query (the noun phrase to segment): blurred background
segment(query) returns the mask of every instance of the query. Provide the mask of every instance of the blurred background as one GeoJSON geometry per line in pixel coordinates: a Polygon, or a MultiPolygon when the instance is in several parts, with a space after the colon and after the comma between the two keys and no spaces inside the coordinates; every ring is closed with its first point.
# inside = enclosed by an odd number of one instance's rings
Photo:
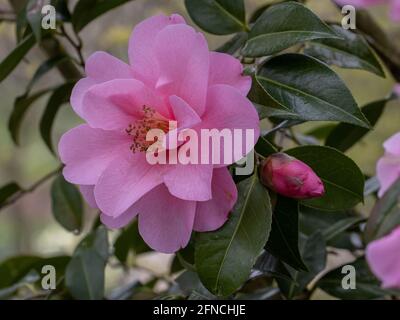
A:
{"type": "MultiPolygon", "coordinates": [[[[29,111],[22,125],[19,148],[14,145],[8,132],[7,123],[15,98],[23,93],[34,72],[44,57],[40,49],[35,48],[8,78],[0,84],[0,101],[1,105],[0,128],[0,186],[15,180],[22,186],[26,187],[57,167],[59,162],[48,150],[40,137],[38,127],[40,116],[45,106],[48,96],[39,99],[29,111]]],[[[49,189],[50,183],[46,183],[13,205],[0,212],[0,261],[5,258],[19,254],[39,255],[43,256],[57,254],[70,254],[82,237],[66,231],[52,218],[49,189]]],[[[127,47],[128,39],[133,27],[143,19],[159,13],[180,13],[192,24],[186,13],[183,0],[135,0],[113,10],[97,19],[80,32],[84,45],[83,50],[85,58],[95,51],[104,50],[121,59],[127,61],[127,47]]],[[[383,153],[382,142],[400,129],[400,104],[398,100],[389,103],[382,117],[374,130],[367,135],[360,143],[349,151],[348,155],[356,161],[366,174],[374,175],[376,161],[383,153]]],[[[388,95],[392,90],[394,83],[392,79],[382,79],[370,73],[361,71],[337,69],[337,71],[351,89],[360,106],[388,95]]],[[[65,105],[58,114],[54,129],[54,142],[57,143],[62,133],[78,124],[80,120],[72,111],[69,105],[65,105]]],[[[387,17],[387,7],[379,6],[369,9],[384,30],[388,31],[392,40],[400,44],[400,24],[391,23],[387,17]]],[[[15,46],[15,27],[14,23],[0,22],[0,62],[15,46]]],[[[340,21],[341,16],[330,0],[310,0],[307,5],[320,16],[330,21],[340,21]]],[[[155,271],[161,274],[167,272],[169,259],[167,255],[143,255],[143,265],[154,267],[155,271]]],[[[63,82],[56,72],[51,72],[41,79],[38,88],[63,82]]],[[[109,267],[106,288],[112,287],[113,283],[122,281],[120,270],[109,267]]],[[[229,37],[207,35],[210,49],[214,49],[226,41],[229,37]]],[[[269,2],[264,0],[245,0],[248,16],[261,5],[269,2]]],[[[98,213],[86,207],[86,226],[88,229],[98,213]]],[[[10,10],[8,0],[0,0],[0,10],[10,10]]],[[[297,132],[306,132],[310,128],[310,124],[296,127],[297,132]]],[[[140,270],[136,273],[132,277],[140,276],[140,270]]],[[[70,1],[71,8],[75,1],[70,1]]],[[[318,122],[311,125],[318,126],[318,122]]]]}

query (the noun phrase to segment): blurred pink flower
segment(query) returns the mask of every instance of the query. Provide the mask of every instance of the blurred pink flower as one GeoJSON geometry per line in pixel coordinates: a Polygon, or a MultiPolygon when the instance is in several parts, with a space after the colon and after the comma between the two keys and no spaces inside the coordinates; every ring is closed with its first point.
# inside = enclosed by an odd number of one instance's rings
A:
{"type": "Polygon", "coordinates": [[[388,4],[390,7],[390,16],[392,20],[397,22],[400,21],[400,0],[335,0],[338,4],[343,5],[353,5],[353,6],[362,8],[364,7],[368,7],[381,4],[388,4]]]}
{"type": "Polygon", "coordinates": [[[400,244],[400,226],[388,235],[369,244],[366,251],[366,257],[372,271],[382,282],[382,286],[385,288],[396,288],[400,289],[400,256],[399,252],[400,244]]]}
{"type": "Polygon", "coordinates": [[[378,161],[377,166],[377,177],[380,183],[379,197],[382,197],[384,194],[397,179],[400,178],[400,132],[399,132],[387,140],[384,144],[385,153],[383,157],[378,161]]]}
{"type": "Polygon", "coordinates": [[[182,164],[150,165],[146,159],[146,134],[149,129],[158,128],[168,133],[167,123],[172,120],[177,122],[178,130],[189,128],[196,130],[205,129],[253,129],[257,140],[259,133],[259,120],[256,110],[246,97],[251,85],[251,78],[242,75],[242,64],[236,59],[224,53],[210,52],[205,37],[186,24],[180,15],[165,16],[160,15],[149,18],[135,27],[129,42],[129,65],[104,52],[97,52],[90,56],[86,64],[86,77],[77,83],[72,93],[71,102],[73,109],[87,123],[74,128],[63,135],[59,144],[59,154],[65,166],[63,173],[67,181],[80,185],[82,194],[90,205],[101,210],[102,222],[113,229],[123,227],[138,215],[139,232],[150,247],[161,252],[172,253],[187,245],[192,231],[210,231],[222,227],[237,198],[237,190],[226,164],[215,165],[211,164],[182,164]]]}
{"type": "Polygon", "coordinates": [[[263,183],[274,191],[286,197],[298,199],[306,199],[320,197],[325,194],[324,186],[321,180],[310,167],[301,161],[284,153],[277,153],[270,156],[262,162],[261,177],[263,183]]]}

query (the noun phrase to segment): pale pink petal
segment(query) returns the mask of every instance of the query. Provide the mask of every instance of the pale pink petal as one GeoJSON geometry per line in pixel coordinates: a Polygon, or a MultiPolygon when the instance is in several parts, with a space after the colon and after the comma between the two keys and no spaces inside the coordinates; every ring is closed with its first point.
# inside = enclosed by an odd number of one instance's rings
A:
{"type": "Polygon", "coordinates": [[[110,162],[120,153],[129,152],[131,141],[127,135],[115,132],[92,128],[87,125],[81,125],[70,130],[61,137],[58,148],[61,161],[65,164],[63,172],[65,179],[70,182],[81,185],[92,185],[96,184],[98,179],[110,162]]]}
{"type": "Polygon", "coordinates": [[[178,96],[187,102],[197,113],[201,117],[204,111],[207,92],[208,81],[209,59],[208,45],[203,35],[197,32],[192,28],[183,24],[178,24],[165,27],[156,37],[154,50],[159,66],[159,77],[156,84],[157,90],[167,97],[174,95],[178,96]]]}
{"type": "Polygon", "coordinates": [[[201,122],[200,118],[190,105],[184,101],[184,100],[177,96],[174,95],[169,98],[170,103],[175,119],[178,123],[178,127],[182,129],[190,128],[197,124],[201,122]]]}
{"type": "Polygon", "coordinates": [[[206,232],[215,230],[221,227],[227,220],[230,212],[237,200],[237,188],[227,168],[222,168],[218,169],[214,169],[212,181],[212,200],[197,203],[196,214],[194,224],[194,230],[200,232],[206,232]]]}
{"type": "Polygon", "coordinates": [[[71,96],[71,104],[74,110],[79,116],[83,118],[82,107],[83,97],[87,91],[93,85],[114,79],[128,79],[133,77],[133,72],[130,66],[107,53],[99,51],[94,53],[87,59],[85,67],[86,77],[80,80],[73,88],[71,96]]]}
{"type": "Polygon", "coordinates": [[[168,165],[163,174],[163,180],[168,189],[171,194],[180,199],[192,201],[206,201],[211,199],[211,185],[213,166],[211,165],[198,165],[190,164],[184,165],[179,163],[175,165],[168,165]]]}
{"type": "Polygon", "coordinates": [[[385,288],[395,288],[400,289],[400,256],[399,252],[400,244],[400,226],[390,234],[369,244],[366,251],[366,257],[372,271],[382,282],[382,286],[385,288]]]}
{"type": "Polygon", "coordinates": [[[132,33],[129,42],[129,48],[128,50],[130,63],[134,71],[135,78],[142,80],[148,85],[154,87],[159,75],[159,68],[157,60],[154,53],[154,45],[155,39],[158,33],[167,26],[175,24],[185,24],[184,20],[181,16],[174,14],[169,17],[164,15],[158,15],[147,19],[137,25],[132,33]]]}
{"type": "Polygon", "coordinates": [[[400,176],[400,156],[396,157],[391,155],[385,155],[378,161],[377,166],[377,177],[379,181],[380,187],[378,194],[379,197],[382,197],[385,193],[394,183],[400,176]]]}
{"type": "Polygon", "coordinates": [[[196,206],[196,202],[192,201],[187,201],[176,198],[170,194],[168,190],[164,185],[160,185],[144,196],[137,202],[133,206],[139,214],[138,222],[139,224],[139,232],[147,244],[154,250],[166,253],[173,253],[186,246],[189,241],[193,226],[196,206]]]}
{"type": "MultiPolygon", "coordinates": [[[[259,136],[259,117],[252,103],[237,90],[227,85],[215,85],[209,88],[206,111],[202,118],[202,123],[196,127],[197,130],[206,129],[218,129],[209,133],[217,140],[219,134],[227,135],[226,140],[221,138],[220,149],[214,150],[216,154],[219,151],[220,159],[218,164],[214,157],[213,164],[228,165],[241,159],[252,150],[259,136]],[[235,134],[234,129],[240,129],[235,134]]],[[[202,145],[202,156],[212,158],[211,150],[206,154],[207,147],[202,145]]],[[[217,144],[212,144],[209,138],[209,151],[211,147],[215,148],[217,144]]],[[[203,134],[200,131],[199,135],[203,134]]]]}
{"type": "Polygon", "coordinates": [[[400,1],[398,0],[392,0],[391,3],[391,9],[390,11],[391,19],[396,22],[400,22],[400,1]]]}
{"type": "Polygon", "coordinates": [[[145,153],[137,153],[127,156],[119,156],[110,163],[99,179],[94,190],[96,202],[99,207],[104,214],[115,217],[119,216],[141,197],[162,182],[162,178],[160,174],[160,170],[154,165],[150,165],[146,159],[145,153]]]}
{"type": "Polygon", "coordinates": [[[394,155],[400,156],[400,132],[398,132],[398,133],[394,135],[387,140],[385,141],[384,146],[386,152],[391,154],[394,155]]]}
{"type": "Polygon", "coordinates": [[[79,188],[82,195],[84,199],[89,205],[92,208],[96,209],[98,208],[95,200],[94,193],[94,185],[80,185],[79,188]]]}
{"type": "Polygon", "coordinates": [[[133,205],[120,215],[116,217],[112,217],[104,214],[102,213],[100,217],[101,222],[109,228],[112,229],[117,229],[122,228],[129,224],[137,215],[139,213],[133,205]]]}
{"type": "Polygon", "coordinates": [[[246,97],[251,87],[251,77],[242,75],[243,71],[243,67],[239,60],[227,54],[216,52],[210,52],[210,63],[209,86],[217,84],[226,84],[231,86],[235,88],[240,91],[246,97]]]}
{"type": "Polygon", "coordinates": [[[169,112],[163,100],[156,95],[154,91],[148,88],[140,81],[133,79],[116,79],[92,86],[87,92],[84,98],[83,106],[83,114],[89,125],[96,128],[100,128],[106,130],[116,130],[123,131],[131,124],[143,118],[143,110],[144,106],[150,107],[164,116],[169,116],[169,112]]]}

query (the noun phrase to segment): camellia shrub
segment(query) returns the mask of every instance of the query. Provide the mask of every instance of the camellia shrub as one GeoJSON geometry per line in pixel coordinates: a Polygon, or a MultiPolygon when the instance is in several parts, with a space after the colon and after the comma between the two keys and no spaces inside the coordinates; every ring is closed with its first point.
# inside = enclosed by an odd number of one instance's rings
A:
{"type": "MultiPolygon", "coordinates": [[[[388,103],[399,99],[400,89],[394,83],[392,92],[364,106],[359,106],[346,84],[336,72],[340,68],[362,70],[400,83],[400,48],[381,28],[367,10],[379,1],[327,1],[337,8],[340,18],[343,5],[353,5],[345,19],[355,22],[355,29],[340,21],[326,21],[307,6],[307,1],[266,1],[255,12],[245,12],[245,0],[184,0],[186,13],[162,14],[146,17],[134,27],[126,46],[128,62],[101,50],[84,57],[80,32],[104,13],[129,1],[79,1],[73,6],[65,0],[39,1],[11,1],[9,22],[16,24],[17,44],[0,63],[0,82],[6,78],[35,45],[47,55],[21,96],[17,96],[7,124],[13,141],[18,144],[23,119],[34,102],[45,95],[50,95],[40,121],[40,134],[49,150],[59,159],[59,167],[25,189],[16,182],[6,183],[0,190],[0,210],[9,207],[47,181],[51,180],[50,202],[55,220],[66,230],[83,236],[71,255],[10,257],[0,263],[0,298],[63,299],[311,299],[318,293],[341,299],[397,299],[400,294],[400,132],[383,142],[384,153],[376,166],[376,176],[367,176],[346,153],[376,127],[388,103]],[[64,133],[56,143],[52,138],[52,131],[60,107],[67,102],[82,122],[64,133]],[[105,291],[106,267],[121,269],[124,273],[147,272],[150,278],[130,280],[105,291]],[[137,258],[151,252],[167,253],[170,260],[160,259],[157,264],[168,263],[169,272],[161,274],[137,264],[137,258]],[[65,82],[36,91],[34,84],[48,72],[60,72],[65,82]],[[230,39],[216,50],[211,51],[203,32],[221,36],[230,34],[230,39]],[[85,226],[84,202],[98,213],[91,227],[85,226]],[[297,126],[317,121],[306,134],[297,131],[297,126]],[[56,270],[56,281],[52,285],[51,274],[42,276],[50,266],[56,270]],[[44,28],[44,19],[50,19],[54,9],[54,27],[44,28]],[[336,256],[336,263],[326,263],[336,256]]],[[[400,15],[398,1],[386,1],[391,7],[391,18],[396,22],[400,15]]],[[[400,119],[392,119],[400,131],[400,119]]]]}

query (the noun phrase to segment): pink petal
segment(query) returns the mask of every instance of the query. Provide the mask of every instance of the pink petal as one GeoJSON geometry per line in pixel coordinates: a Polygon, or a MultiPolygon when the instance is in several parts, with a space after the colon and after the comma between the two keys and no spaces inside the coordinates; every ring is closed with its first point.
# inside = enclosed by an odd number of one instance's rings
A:
{"type": "Polygon", "coordinates": [[[186,246],[189,241],[192,230],[195,213],[196,202],[192,201],[187,201],[176,198],[170,194],[168,190],[164,185],[160,185],[144,196],[134,205],[135,209],[139,212],[139,232],[147,244],[156,251],[167,253],[172,253],[186,246]]]}
{"type": "Polygon", "coordinates": [[[174,165],[168,165],[163,176],[163,180],[169,191],[172,195],[183,200],[196,201],[206,201],[211,199],[211,184],[213,168],[213,165],[178,164],[174,165]]]}
{"type": "Polygon", "coordinates": [[[366,257],[372,271],[382,282],[382,286],[385,288],[396,288],[400,289],[400,257],[399,253],[400,243],[400,228],[397,228],[390,234],[369,244],[366,251],[366,257]]]}
{"type": "Polygon", "coordinates": [[[129,60],[134,72],[136,78],[142,80],[148,85],[154,87],[159,75],[159,70],[154,51],[154,44],[157,34],[167,26],[175,24],[185,24],[184,20],[181,16],[174,14],[169,17],[164,15],[158,15],[145,20],[136,26],[129,40],[129,60]]]}
{"type": "Polygon", "coordinates": [[[400,132],[398,132],[398,133],[394,135],[387,140],[385,141],[384,146],[386,152],[395,155],[400,156],[400,132]]]}
{"type": "Polygon", "coordinates": [[[145,153],[137,153],[126,156],[117,156],[108,166],[104,171],[97,183],[94,191],[97,204],[104,214],[115,217],[119,216],[141,197],[163,181],[157,166],[148,164],[145,153]]]}
{"type": "Polygon", "coordinates": [[[378,161],[377,166],[377,177],[380,183],[380,188],[378,194],[379,197],[382,197],[385,193],[395,182],[400,176],[400,156],[396,157],[391,155],[385,155],[378,161]]]}
{"type": "Polygon", "coordinates": [[[143,106],[149,106],[163,115],[168,115],[169,111],[163,101],[151,90],[144,86],[143,82],[133,79],[116,79],[93,86],[88,90],[84,98],[83,114],[89,125],[96,128],[100,128],[106,130],[117,130],[122,131],[137,120],[143,118],[143,106]]]}
{"type": "Polygon", "coordinates": [[[129,224],[137,215],[139,213],[133,205],[120,215],[116,217],[112,217],[104,214],[102,213],[100,217],[101,222],[109,228],[112,229],[117,229],[122,228],[129,224]]]}
{"type": "Polygon", "coordinates": [[[75,86],[72,91],[71,98],[71,104],[74,110],[79,116],[83,118],[82,109],[82,104],[83,98],[88,89],[95,84],[101,83],[113,79],[126,79],[133,78],[133,72],[130,66],[107,53],[99,51],[92,54],[86,61],[85,69],[87,77],[80,80],[75,86]]]}
{"type": "Polygon", "coordinates": [[[81,185],[94,185],[102,173],[113,159],[120,153],[129,152],[131,141],[127,135],[114,132],[91,128],[87,125],[81,125],[68,131],[61,137],[58,148],[61,161],[66,165],[63,171],[65,179],[70,182],[81,185]]]}
{"type": "Polygon", "coordinates": [[[237,200],[237,188],[227,168],[222,168],[218,169],[214,169],[212,181],[212,200],[197,203],[196,214],[194,224],[194,230],[200,232],[206,232],[215,230],[221,227],[226,221],[230,212],[237,200]]]}
{"type": "Polygon", "coordinates": [[[247,96],[248,93],[251,87],[251,77],[242,75],[243,71],[243,67],[239,60],[227,54],[215,52],[210,52],[210,63],[209,86],[217,84],[224,84],[229,85],[235,88],[240,91],[243,96],[247,96]]]}
{"type": "Polygon", "coordinates": [[[391,15],[391,19],[396,22],[400,22],[400,1],[398,0],[392,0],[391,5],[391,9],[390,13],[391,15]]]}
{"type": "Polygon", "coordinates": [[[92,208],[96,209],[98,208],[95,200],[94,193],[94,185],[80,185],[79,188],[82,195],[84,199],[89,205],[92,208]]]}
{"type": "Polygon", "coordinates": [[[178,24],[165,27],[162,31],[159,32],[155,40],[154,49],[158,64],[160,73],[156,85],[157,90],[167,97],[173,95],[177,95],[188,103],[197,113],[201,117],[204,111],[207,92],[208,81],[209,59],[208,45],[203,35],[197,32],[192,28],[183,24],[178,24]]]}
{"type": "MultiPolygon", "coordinates": [[[[207,108],[202,120],[204,121],[195,129],[217,129],[220,131],[214,135],[229,131],[234,138],[234,129],[241,129],[237,131],[241,137],[241,141],[233,138],[233,143],[229,143],[225,144],[223,139],[221,139],[220,150],[216,150],[220,155],[220,161],[219,165],[228,165],[241,159],[252,150],[259,136],[259,117],[252,103],[237,90],[227,85],[213,85],[209,90],[207,100],[207,108]],[[227,159],[224,155],[224,152],[231,154],[231,159],[227,159]],[[246,131],[247,129],[254,134],[254,139],[246,131]]],[[[210,150],[209,155],[202,155],[213,157],[210,150]]],[[[207,147],[202,146],[202,150],[206,150],[207,147]]],[[[211,150],[211,140],[209,149],[211,150]]]]}

